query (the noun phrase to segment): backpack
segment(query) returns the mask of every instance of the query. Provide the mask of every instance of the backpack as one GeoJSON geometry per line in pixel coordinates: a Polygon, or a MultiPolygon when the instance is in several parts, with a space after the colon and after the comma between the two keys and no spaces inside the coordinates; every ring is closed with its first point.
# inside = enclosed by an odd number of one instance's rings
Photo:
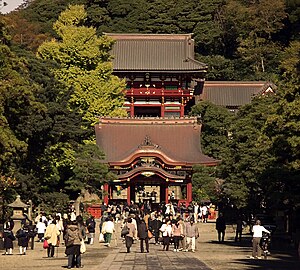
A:
{"type": "Polygon", "coordinates": [[[16,237],[19,238],[26,237],[26,234],[24,230],[23,229],[19,229],[16,234],[16,237]]]}

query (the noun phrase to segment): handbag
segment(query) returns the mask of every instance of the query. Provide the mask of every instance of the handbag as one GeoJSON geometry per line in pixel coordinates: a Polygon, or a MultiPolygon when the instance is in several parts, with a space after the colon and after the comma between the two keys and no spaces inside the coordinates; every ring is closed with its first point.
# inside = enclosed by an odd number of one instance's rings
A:
{"type": "Polygon", "coordinates": [[[43,243],[43,248],[45,249],[49,248],[49,245],[47,240],[45,239],[43,243]]]}
{"type": "Polygon", "coordinates": [[[99,238],[99,243],[103,243],[105,241],[104,238],[104,234],[102,233],[100,233],[99,238]]]}
{"type": "Polygon", "coordinates": [[[148,231],[148,237],[150,240],[153,236],[152,232],[149,230],[148,231]]]}
{"type": "Polygon", "coordinates": [[[83,239],[82,241],[81,239],[80,252],[82,254],[86,252],[86,246],[83,239]]]}
{"type": "Polygon", "coordinates": [[[122,228],[121,232],[121,236],[123,237],[127,235],[128,233],[129,235],[129,229],[126,225],[122,228]]]}

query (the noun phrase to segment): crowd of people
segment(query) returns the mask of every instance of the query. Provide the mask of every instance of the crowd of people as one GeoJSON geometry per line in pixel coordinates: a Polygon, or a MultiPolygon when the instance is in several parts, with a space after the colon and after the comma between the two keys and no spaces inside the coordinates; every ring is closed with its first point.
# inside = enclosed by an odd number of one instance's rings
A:
{"type": "Polygon", "coordinates": [[[70,215],[65,214],[63,217],[59,213],[53,216],[49,215],[48,217],[43,213],[37,215],[34,221],[23,220],[19,229],[18,229],[14,235],[13,230],[15,225],[13,221],[9,221],[4,224],[3,238],[5,251],[3,255],[13,255],[14,241],[17,240],[17,244],[19,247],[19,255],[26,255],[28,247],[34,249],[35,238],[37,242],[43,242],[43,246],[47,251],[47,257],[54,257],[55,253],[55,247],[58,247],[61,243],[63,241],[65,248],[65,253],[68,258],[68,264],[67,268],[75,267],[80,268],[82,267],[81,261],[82,247],[86,238],[88,238],[87,243],[92,244],[95,236],[95,229],[96,223],[93,217],[91,217],[84,222],[82,216],[76,216],[73,211],[70,215]]]}
{"type": "MultiPolygon", "coordinates": [[[[139,241],[140,252],[150,252],[150,246],[149,244],[150,238],[155,245],[160,245],[162,250],[169,251],[172,244],[174,252],[195,252],[196,248],[196,240],[199,236],[197,222],[207,222],[208,214],[211,213],[209,206],[205,205],[191,204],[187,207],[174,205],[173,203],[161,204],[153,210],[146,204],[140,205],[132,203],[131,205],[123,204],[101,205],[102,213],[99,224],[99,242],[103,242],[105,246],[110,247],[114,234],[114,239],[121,237],[128,253],[131,253],[131,248],[134,243],[139,241]],[[120,236],[116,234],[116,225],[121,228],[120,236]]],[[[44,247],[47,251],[47,257],[54,257],[56,247],[63,243],[68,263],[67,268],[78,267],[82,267],[81,254],[85,252],[85,244],[93,245],[95,240],[96,222],[93,216],[89,216],[85,221],[81,215],[76,216],[74,211],[69,214],[64,214],[63,216],[59,213],[52,216],[47,216],[43,213],[38,214],[34,220],[25,220],[15,234],[13,233],[14,225],[13,221],[5,222],[3,235],[5,251],[3,255],[13,255],[14,241],[16,241],[19,248],[19,254],[26,255],[28,247],[34,250],[34,241],[43,242],[44,247]]],[[[261,236],[261,231],[266,231],[262,227],[254,226],[253,251],[252,258],[260,257],[261,253],[258,243],[261,236]]],[[[223,243],[225,236],[226,224],[224,216],[220,214],[216,221],[216,229],[218,233],[218,240],[223,243]]],[[[236,241],[241,239],[242,224],[237,223],[236,241]]]]}
{"type": "Polygon", "coordinates": [[[161,204],[156,210],[151,211],[147,204],[142,205],[142,207],[133,203],[130,205],[111,205],[102,207],[103,215],[99,223],[100,234],[99,241],[103,241],[109,248],[111,239],[111,234],[115,231],[113,219],[116,222],[121,221],[122,230],[121,234],[124,240],[128,254],[134,241],[140,241],[140,252],[149,252],[149,241],[152,237],[156,245],[161,244],[163,250],[168,251],[170,244],[174,244],[174,252],[185,251],[192,250],[190,251],[195,252],[196,244],[196,239],[199,235],[198,228],[195,223],[201,221],[203,216],[203,222],[207,222],[206,212],[208,214],[208,207],[206,206],[205,216],[199,215],[199,211],[200,207],[196,203],[184,208],[176,207],[171,203],[167,204],[161,204]]]}

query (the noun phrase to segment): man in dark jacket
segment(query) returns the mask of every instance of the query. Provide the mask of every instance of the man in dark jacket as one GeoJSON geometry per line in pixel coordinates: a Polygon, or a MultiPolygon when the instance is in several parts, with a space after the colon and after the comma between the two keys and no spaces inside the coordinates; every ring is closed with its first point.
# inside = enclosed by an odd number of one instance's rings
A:
{"type": "Polygon", "coordinates": [[[88,235],[88,244],[91,244],[92,245],[94,241],[95,233],[96,223],[93,216],[89,216],[91,217],[86,221],[86,226],[88,230],[89,234],[88,235]]]}
{"type": "Polygon", "coordinates": [[[149,221],[149,228],[150,230],[153,234],[155,238],[155,244],[158,245],[159,243],[159,231],[160,233],[159,229],[161,228],[162,224],[162,223],[158,218],[156,214],[154,217],[154,218],[149,221]]]}
{"type": "Polygon", "coordinates": [[[140,245],[141,253],[145,252],[144,251],[144,240],[145,242],[147,254],[149,251],[149,245],[148,230],[145,222],[142,218],[138,224],[138,237],[140,240],[140,245]]]}
{"type": "Polygon", "coordinates": [[[226,227],[226,223],[222,213],[220,213],[219,216],[216,221],[216,229],[218,232],[218,238],[219,242],[224,242],[225,233],[226,227]]]}
{"type": "Polygon", "coordinates": [[[36,235],[36,227],[31,220],[30,222],[29,220],[29,224],[25,226],[27,227],[26,228],[28,232],[28,242],[30,242],[31,250],[35,249],[34,248],[34,239],[36,235]]]}

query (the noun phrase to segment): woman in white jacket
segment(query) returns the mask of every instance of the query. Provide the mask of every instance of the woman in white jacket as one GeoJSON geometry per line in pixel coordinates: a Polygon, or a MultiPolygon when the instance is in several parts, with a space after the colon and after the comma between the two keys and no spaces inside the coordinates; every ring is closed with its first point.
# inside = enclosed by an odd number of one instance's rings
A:
{"type": "Polygon", "coordinates": [[[162,232],[163,240],[163,250],[169,251],[170,238],[172,233],[172,229],[171,222],[169,219],[166,219],[163,225],[161,226],[160,231],[162,232]]]}
{"type": "Polygon", "coordinates": [[[266,229],[262,226],[261,227],[261,222],[260,220],[256,220],[256,222],[252,229],[253,234],[253,238],[252,243],[253,244],[252,255],[250,258],[254,258],[261,259],[261,252],[260,241],[262,237],[262,233],[265,232],[269,234],[272,233],[266,229]]]}
{"type": "Polygon", "coordinates": [[[104,234],[105,244],[106,246],[110,247],[111,239],[112,239],[112,235],[114,232],[115,231],[114,224],[112,217],[108,217],[103,224],[102,229],[102,233],[104,234]]]}

